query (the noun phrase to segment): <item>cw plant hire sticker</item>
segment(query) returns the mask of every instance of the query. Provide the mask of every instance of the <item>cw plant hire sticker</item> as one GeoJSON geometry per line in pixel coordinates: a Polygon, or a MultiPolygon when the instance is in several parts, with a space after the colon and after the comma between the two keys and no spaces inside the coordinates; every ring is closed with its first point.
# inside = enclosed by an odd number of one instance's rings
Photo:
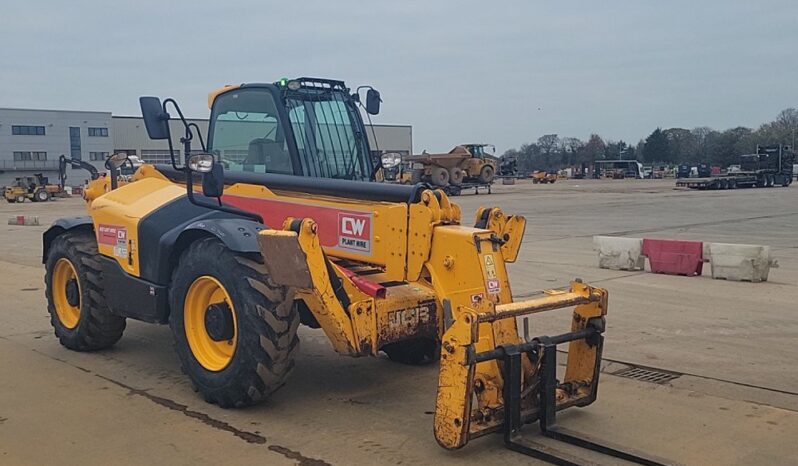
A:
{"type": "Polygon", "coordinates": [[[484,256],[485,273],[486,281],[486,286],[488,293],[495,294],[500,292],[500,284],[497,275],[496,271],[496,267],[494,258],[490,253],[484,256]]]}

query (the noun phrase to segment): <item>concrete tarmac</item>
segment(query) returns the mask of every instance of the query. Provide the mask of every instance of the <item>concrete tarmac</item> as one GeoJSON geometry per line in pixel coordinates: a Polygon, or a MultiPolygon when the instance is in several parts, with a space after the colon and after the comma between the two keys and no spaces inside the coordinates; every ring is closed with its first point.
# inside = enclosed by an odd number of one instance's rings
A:
{"type": "MultiPolygon", "coordinates": [[[[681,464],[796,464],[798,448],[798,304],[798,187],[704,192],[673,189],[673,180],[570,180],[542,186],[523,181],[514,186],[495,185],[492,194],[467,194],[453,199],[462,206],[465,224],[472,224],[474,210],[483,204],[526,216],[528,223],[520,259],[510,266],[514,296],[523,297],[542,289],[563,286],[576,277],[609,290],[610,298],[602,378],[598,401],[587,408],[566,410],[558,419],[566,427],[681,464]],[[765,284],[711,280],[707,264],[703,277],[682,277],[599,269],[591,240],[597,234],[772,245],[780,265],[765,284]],[[655,384],[613,375],[631,365],[663,370],[678,376],[666,384],[655,384]]],[[[505,449],[499,436],[483,437],[452,453],[437,446],[432,432],[437,366],[407,367],[379,358],[350,359],[335,354],[321,331],[300,327],[301,348],[296,369],[286,385],[264,404],[243,410],[224,410],[200,400],[180,370],[168,327],[130,321],[121,341],[110,350],[81,354],[61,347],[53,335],[45,307],[40,233],[57,217],[84,213],[83,201],[75,198],[50,202],[0,205],[1,218],[21,214],[39,216],[42,227],[0,225],[0,425],[0,464],[267,464],[271,465],[474,464],[537,464],[534,460],[505,449]]],[[[532,331],[537,334],[561,333],[569,328],[569,311],[534,316],[532,331]]],[[[582,451],[557,445],[561,449],[602,464],[623,464],[582,451]]],[[[526,429],[533,440],[553,446],[552,441],[536,439],[534,425],[526,429]]]]}

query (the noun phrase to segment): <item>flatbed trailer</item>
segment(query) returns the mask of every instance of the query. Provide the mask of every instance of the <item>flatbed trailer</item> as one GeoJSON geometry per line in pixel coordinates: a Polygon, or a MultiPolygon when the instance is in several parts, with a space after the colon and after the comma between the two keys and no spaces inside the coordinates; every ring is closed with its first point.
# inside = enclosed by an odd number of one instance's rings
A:
{"type": "Polygon", "coordinates": [[[678,178],[676,181],[676,187],[686,187],[691,189],[708,190],[714,190],[761,187],[788,186],[792,181],[792,174],[788,175],[767,170],[753,172],[740,172],[700,178],[678,178]]]}
{"type": "Polygon", "coordinates": [[[452,196],[459,196],[463,190],[474,189],[474,194],[479,194],[479,189],[486,189],[488,194],[492,194],[491,189],[492,183],[469,182],[465,182],[459,185],[454,185],[450,184],[442,188],[447,195],[452,196]]]}

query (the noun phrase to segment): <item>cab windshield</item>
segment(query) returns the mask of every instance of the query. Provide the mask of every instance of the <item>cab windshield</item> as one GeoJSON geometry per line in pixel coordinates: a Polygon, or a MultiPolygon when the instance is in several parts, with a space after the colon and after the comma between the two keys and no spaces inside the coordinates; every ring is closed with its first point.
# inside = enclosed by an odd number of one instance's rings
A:
{"type": "Polygon", "coordinates": [[[271,93],[263,89],[251,88],[244,88],[225,93],[217,97],[214,103],[211,118],[209,145],[213,153],[217,155],[227,170],[266,173],[294,174],[294,169],[283,129],[278,117],[277,107],[271,93]]]}
{"type": "Polygon", "coordinates": [[[367,180],[371,178],[371,168],[368,162],[368,150],[357,110],[341,91],[326,89],[303,89],[296,91],[288,91],[286,95],[286,103],[289,119],[296,142],[303,173],[307,176],[348,179],[367,180]]]}
{"type": "Polygon", "coordinates": [[[370,180],[372,172],[368,157],[369,152],[358,111],[342,91],[327,89],[303,88],[296,91],[284,91],[288,122],[281,121],[277,103],[269,90],[262,88],[242,88],[219,95],[213,105],[209,140],[209,147],[221,160],[226,170],[263,173],[300,174],[304,176],[361,180],[370,180]],[[291,156],[291,146],[286,138],[292,138],[298,151],[295,158],[291,156]]]}

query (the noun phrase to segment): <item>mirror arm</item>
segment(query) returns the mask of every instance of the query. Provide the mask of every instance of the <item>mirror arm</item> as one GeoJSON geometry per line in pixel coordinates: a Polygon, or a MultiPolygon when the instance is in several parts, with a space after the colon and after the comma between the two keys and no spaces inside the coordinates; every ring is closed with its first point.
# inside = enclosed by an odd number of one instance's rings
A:
{"type": "Polygon", "coordinates": [[[187,167],[186,172],[187,197],[191,203],[198,206],[242,216],[249,218],[263,224],[265,224],[262,217],[258,214],[222,204],[221,199],[218,197],[219,205],[203,202],[195,197],[195,194],[193,188],[193,173],[187,167]]]}
{"type": "Polygon", "coordinates": [[[109,168],[110,174],[111,190],[115,190],[118,186],[118,182],[119,170],[115,165],[110,165],[109,168]]]}
{"type": "MultiPolygon", "coordinates": [[[[190,127],[183,114],[182,111],[176,101],[172,98],[168,98],[164,100],[162,105],[164,114],[167,116],[167,132],[169,133],[168,142],[172,167],[176,170],[183,170],[177,166],[174,154],[174,149],[171,137],[171,132],[169,124],[169,115],[166,109],[168,104],[171,103],[178,115],[185,128],[185,137],[180,140],[185,144],[189,144],[188,146],[190,149],[190,142],[193,137],[190,127]]],[[[188,152],[188,150],[184,150],[184,152],[188,152]]]]}
{"type": "Polygon", "coordinates": [[[194,128],[199,139],[200,145],[201,147],[203,152],[207,152],[206,146],[202,136],[201,130],[197,124],[192,122],[187,125],[194,128]]]}

